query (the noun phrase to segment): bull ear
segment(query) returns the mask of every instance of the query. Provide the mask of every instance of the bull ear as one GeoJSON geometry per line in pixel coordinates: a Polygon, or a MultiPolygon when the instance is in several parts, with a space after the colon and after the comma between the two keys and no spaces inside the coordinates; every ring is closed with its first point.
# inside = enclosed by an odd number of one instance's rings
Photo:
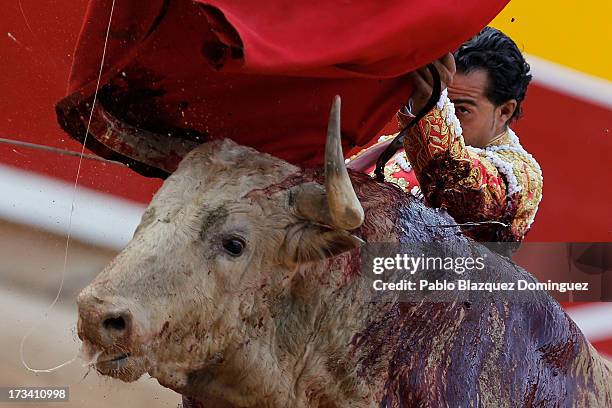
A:
{"type": "Polygon", "coordinates": [[[360,247],[365,243],[358,237],[343,230],[331,229],[308,222],[303,222],[290,227],[287,233],[281,254],[284,262],[289,265],[295,265],[320,261],[360,247]]]}

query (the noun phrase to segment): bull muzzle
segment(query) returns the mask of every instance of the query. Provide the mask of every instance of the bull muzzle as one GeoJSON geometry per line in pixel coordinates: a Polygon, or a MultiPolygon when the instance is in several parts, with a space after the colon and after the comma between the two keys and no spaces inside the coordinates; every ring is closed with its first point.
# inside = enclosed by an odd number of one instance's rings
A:
{"type": "Polygon", "coordinates": [[[132,311],[125,300],[116,298],[104,298],[98,295],[94,292],[86,289],[78,296],[77,303],[79,316],[77,326],[79,338],[84,341],[88,341],[93,346],[101,350],[105,351],[117,348],[129,348],[133,341],[134,331],[134,316],[132,311]]]}

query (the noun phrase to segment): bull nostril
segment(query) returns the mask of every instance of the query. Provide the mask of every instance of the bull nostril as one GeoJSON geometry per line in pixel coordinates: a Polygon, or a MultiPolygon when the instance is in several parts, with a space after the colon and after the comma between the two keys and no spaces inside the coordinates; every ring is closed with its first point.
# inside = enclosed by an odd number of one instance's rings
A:
{"type": "Polygon", "coordinates": [[[105,319],[103,323],[103,327],[107,330],[124,331],[126,328],[126,322],[123,316],[115,316],[117,317],[112,317],[105,319]]]}
{"type": "Polygon", "coordinates": [[[78,318],[77,325],[78,335],[80,339],[100,348],[105,349],[111,348],[119,342],[126,347],[128,347],[135,333],[138,334],[135,323],[130,301],[124,298],[111,293],[105,288],[98,289],[90,288],[82,291],[78,298],[78,318]]]}

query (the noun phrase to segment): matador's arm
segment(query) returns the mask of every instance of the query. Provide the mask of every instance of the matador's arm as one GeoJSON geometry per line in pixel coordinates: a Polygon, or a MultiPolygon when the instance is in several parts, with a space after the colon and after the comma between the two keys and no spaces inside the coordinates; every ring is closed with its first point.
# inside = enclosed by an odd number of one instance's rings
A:
{"type": "MultiPolygon", "coordinates": [[[[430,206],[444,208],[461,224],[466,224],[463,229],[467,234],[480,241],[520,241],[529,228],[541,197],[542,179],[536,161],[507,134],[506,144],[479,149],[464,145],[460,123],[454,113],[454,107],[444,92],[436,107],[407,132],[404,142],[406,153],[414,169],[425,199],[430,206]]],[[[411,116],[400,112],[398,116],[401,128],[411,120],[411,116]]]]}

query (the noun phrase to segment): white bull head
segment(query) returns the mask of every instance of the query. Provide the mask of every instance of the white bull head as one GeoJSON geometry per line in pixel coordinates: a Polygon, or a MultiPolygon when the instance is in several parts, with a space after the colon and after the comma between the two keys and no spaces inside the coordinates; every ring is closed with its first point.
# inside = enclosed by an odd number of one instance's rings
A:
{"type": "MultiPolygon", "coordinates": [[[[299,316],[289,299],[294,296],[291,279],[298,265],[318,261],[357,248],[362,241],[347,231],[360,227],[364,218],[364,212],[356,196],[345,168],[340,141],[340,101],[337,96],[330,116],[325,162],[325,187],[312,181],[284,188],[282,183],[299,173],[299,169],[277,158],[225,140],[211,142],[197,147],[185,157],[176,171],[167,179],[146,210],[131,242],[78,297],[79,316],[78,333],[89,356],[98,355],[96,367],[99,372],[126,381],[134,381],[147,372],[162,384],[180,392],[193,393],[193,389],[207,389],[207,398],[232,399],[241,404],[256,396],[226,395],[228,384],[250,386],[255,382],[279,388],[284,382],[273,371],[284,364],[272,359],[279,354],[270,349],[279,346],[277,333],[300,325],[299,316]],[[269,382],[245,377],[267,369],[271,378],[269,382]],[[288,316],[285,321],[274,315],[284,310],[288,316]]],[[[264,387],[260,392],[272,392],[264,387]]],[[[303,318],[310,314],[302,311],[303,318]]]]}

